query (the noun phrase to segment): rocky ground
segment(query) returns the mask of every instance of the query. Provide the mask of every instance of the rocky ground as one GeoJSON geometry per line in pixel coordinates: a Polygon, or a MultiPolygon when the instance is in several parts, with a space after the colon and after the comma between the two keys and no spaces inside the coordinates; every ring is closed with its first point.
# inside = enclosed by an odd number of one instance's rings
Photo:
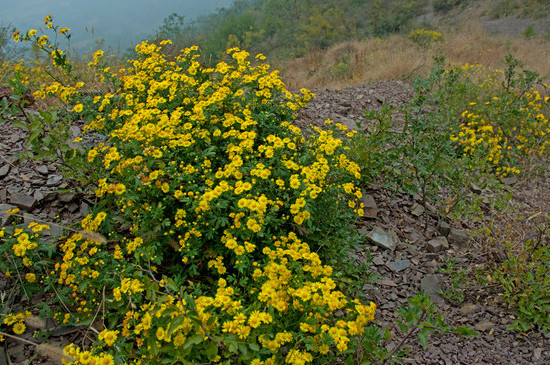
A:
{"type": "MultiPolygon", "coordinates": [[[[396,309],[406,304],[408,298],[423,290],[430,295],[450,326],[471,326],[479,332],[478,336],[463,338],[453,335],[433,335],[426,351],[415,342],[414,335],[405,343],[410,349],[404,363],[424,364],[550,364],[550,334],[532,333],[520,336],[505,329],[513,320],[511,313],[496,302],[489,291],[482,288],[466,293],[464,301],[458,303],[444,298],[439,292],[448,288],[450,278],[441,271],[448,259],[463,267],[480,265],[489,259],[480,243],[467,232],[472,228],[468,222],[451,222],[440,216],[428,205],[426,210],[413,196],[406,194],[395,194],[374,185],[365,191],[364,202],[367,208],[359,230],[368,237],[361,250],[353,254],[358,261],[365,260],[369,251],[372,257],[372,271],[378,277],[377,281],[362,288],[366,296],[378,304],[376,322],[391,328],[395,336],[389,346],[394,346],[403,338],[394,322],[396,309]],[[423,230],[427,215],[429,228],[423,230]]],[[[16,156],[23,151],[24,135],[7,123],[0,123],[0,225],[8,225],[9,219],[2,211],[18,206],[25,214],[25,220],[42,220],[58,223],[52,226],[52,235],[60,235],[63,227],[87,214],[89,203],[73,191],[71,182],[64,179],[58,163],[39,163],[28,160],[18,161],[16,156]]],[[[355,128],[358,120],[363,128],[364,110],[379,109],[383,104],[402,105],[412,94],[402,82],[381,82],[339,90],[316,90],[317,98],[306,108],[299,112],[297,124],[304,127],[321,122],[329,118],[355,128]]],[[[547,193],[550,189],[550,179],[547,175],[536,182],[509,182],[516,201],[528,212],[534,211],[546,216],[550,215],[550,207],[547,193]]],[[[33,352],[33,346],[9,340],[0,344],[0,364],[28,364],[33,352]]],[[[70,331],[59,338],[60,343],[73,341],[78,334],[70,331]]],[[[7,290],[6,282],[0,273],[0,292],[7,290]]],[[[31,364],[47,364],[45,359],[34,358],[31,364]]],[[[74,136],[80,135],[80,129],[76,126],[71,130],[74,136]]]]}

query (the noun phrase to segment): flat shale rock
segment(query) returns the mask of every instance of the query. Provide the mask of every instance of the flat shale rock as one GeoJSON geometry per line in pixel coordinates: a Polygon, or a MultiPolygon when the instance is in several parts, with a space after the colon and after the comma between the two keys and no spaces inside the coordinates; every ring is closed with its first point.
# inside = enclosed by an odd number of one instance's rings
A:
{"type": "Polygon", "coordinates": [[[469,236],[462,230],[454,228],[451,228],[450,231],[449,235],[447,237],[449,243],[456,245],[461,248],[462,248],[466,247],[470,240],[469,236]]]}
{"type": "Polygon", "coordinates": [[[364,217],[367,218],[376,219],[378,214],[378,208],[376,203],[372,195],[363,193],[362,201],[364,206],[364,217]]]}
{"type": "Polygon", "coordinates": [[[47,175],[49,174],[49,170],[47,166],[44,165],[40,165],[36,167],[36,169],[39,173],[43,175],[47,175]]]}
{"type": "Polygon", "coordinates": [[[438,225],[437,227],[437,231],[442,235],[444,236],[448,236],[451,230],[451,229],[450,225],[446,222],[445,221],[441,221],[438,225]]]}
{"type": "Polygon", "coordinates": [[[461,314],[467,316],[465,315],[470,315],[475,313],[479,311],[479,305],[470,303],[468,303],[461,306],[460,311],[461,314]]]}
{"type": "Polygon", "coordinates": [[[368,241],[376,245],[389,250],[393,251],[398,246],[399,240],[395,232],[391,231],[388,232],[383,229],[375,226],[373,230],[366,233],[368,241]]]}
{"type": "Polygon", "coordinates": [[[65,203],[69,203],[70,202],[75,198],[76,194],[69,192],[65,192],[61,193],[58,193],[57,198],[60,201],[65,203]]]}
{"type": "Polygon", "coordinates": [[[424,214],[425,210],[423,206],[421,204],[415,203],[411,209],[411,214],[416,217],[419,217],[424,214]]]}
{"type": "Polygon", "coordinates": [[[4,164],[0,169],[0,178],[3,178],[9,174],[11,167],[9,164],[4,164]]]}
{"type": "Polygon", "coordinates": [[[438,293],[441,289],[440,281],[438,277],[436,275],[432,274],[426,274],[421,280],[421,289],[428,294],[429,294],[432,299],[434,299],[434,297],[441,297],[439,293],[438,293]]]}
{"type": "Polygon", "coordinates": [[[402,271],[410,267],[411,266],[411,262],[409,260],[405,259],[403,260],[401,260],[393,262],[388,263],[388,265],[393,271],[397,273],[402,271]]]}
{"type": "Polygon", "coordinates": [[[496,325],[492,322],[490,321],[483,321],[478,323],[474,326],[475,330],[480,331],[488,331],[494,328],[495,326],[496,325]]]}
{"type": "Polygon", "coordinates": [[[35,207],[37,203],[37,199],[32,196],[27,195],[22,193],[12,193],[10,196],[10,200],[11,204],[15,205],[21,209],[26,211],[30,211],[35,208],[35,207]]]}
{"type": "Polygon", "coordinates": [[[445,250],[449,248],[449,245],[447,240],[444,236],[440,236],[428,241],[427,246],[427,250],[432,253],[437,253],[445,250]]]}

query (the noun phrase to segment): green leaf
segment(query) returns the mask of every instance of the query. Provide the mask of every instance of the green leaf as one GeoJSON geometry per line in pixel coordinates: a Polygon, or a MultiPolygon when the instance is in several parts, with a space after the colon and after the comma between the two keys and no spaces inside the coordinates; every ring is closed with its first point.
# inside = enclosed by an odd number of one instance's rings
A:
{"type": "Polygon", "coordinates": [[[212,361],[218,354],[218,347],[213,341],[209,341],[205,343],[205,352],[209,360],[212,361]]]}
{"type": "Polygon", "coordinates": [[[26,131],[28,130],[27,124],[18,120],[12,120],[11,122],[13,126],[17,127],[26,131]]]}
{"type": "Polygon", "coordinates": [[[196,335],[194,336],[189,338],[186,342],[184,346],[183,346],[185,349],[191,347],[192,345],[196,345],[201,343],[202,341],[203,343],[204,336],[202,335],[196,335]]]}
{"type": "Polygon", "coordinates": [[[422,345],[423,349],[426,349],[427,347],[427,338],[428,334],[423,331],[420,331],[418,334],[418,339],[420,344],[422,345]]]}
{"type": "Polygon", "coordinates": [[[480,334],[476,331],[468,327],[457,327],[452,330],[453,332],[462,336],[475,336],[480,334]]]}
{"type": "Polygon", "coordinates": [[[177,328],[179,326],[184,322],[185,318],[183,315],[180,315],[176,317],[170,322],[170,325],[168,329],[168,335],[170,336],[177,328]]]}
{"type": "Polygon", "coordinates": [[[41,129],[33,129],[29,137],[28,138],[28,143],[31,143],[35,140],[41,135],[42,131],[41,129]]]}

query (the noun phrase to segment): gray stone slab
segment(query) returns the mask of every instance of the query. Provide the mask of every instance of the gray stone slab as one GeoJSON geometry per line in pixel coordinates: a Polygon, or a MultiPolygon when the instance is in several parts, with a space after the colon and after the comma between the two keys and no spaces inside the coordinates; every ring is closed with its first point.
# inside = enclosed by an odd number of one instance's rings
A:
{"type": "Polygon", "coordinates": [[[372,195],[363,193],[362,201],[364,206],[364,217],[367,218],[376,219],[377,217],[378,212],[378,208],[376,203],[372,195]]]}
{"type": "Polygon", "coordinates": [[[10,203],[17,206],[18,207],[23,210],[27,211],[31,211],[35,207],[37,203],[37,199],[31,196],[21,193],[14,193],[10,195],[10,203]]]}
{"type": "Polygon", "coordinates": [[[393,251],[398,246],[399,240],[396,234],[392,231],[388,232],[379,227],[374,227],[373,230],[366,233],[368,241],[383,248],[388,249],[393,251]]]}
{"type": "Polygon", "coordinates": [[[388,265],[392,270],[396,272],[400,272],[410,267],[411,263],[409,260],[405,259],[403,260],[401,260],[393,262],[388,263],[388,265]]]}
{"type": "Polygon", "coordinates": [[[0,168],[0,178],[2,178],[8,175],[11,169],[11,166],[8,164],[6,164],[0,168]]]}

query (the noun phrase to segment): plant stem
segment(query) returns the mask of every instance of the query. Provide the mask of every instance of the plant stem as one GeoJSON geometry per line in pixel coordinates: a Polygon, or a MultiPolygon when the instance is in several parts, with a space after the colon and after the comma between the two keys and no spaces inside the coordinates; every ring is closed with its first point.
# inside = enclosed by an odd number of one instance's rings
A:
{"type": "Polygon", "coordinates": [[[411,327],[406,335],[383,362],[382,365],[386,364],[394,355],[404,344],[409,337],[417,330],[419,325],[424,319],[426,315],[429,308],[429,307],[423,309],[421,315],[416,322],[413,327],[411,327]]]}

